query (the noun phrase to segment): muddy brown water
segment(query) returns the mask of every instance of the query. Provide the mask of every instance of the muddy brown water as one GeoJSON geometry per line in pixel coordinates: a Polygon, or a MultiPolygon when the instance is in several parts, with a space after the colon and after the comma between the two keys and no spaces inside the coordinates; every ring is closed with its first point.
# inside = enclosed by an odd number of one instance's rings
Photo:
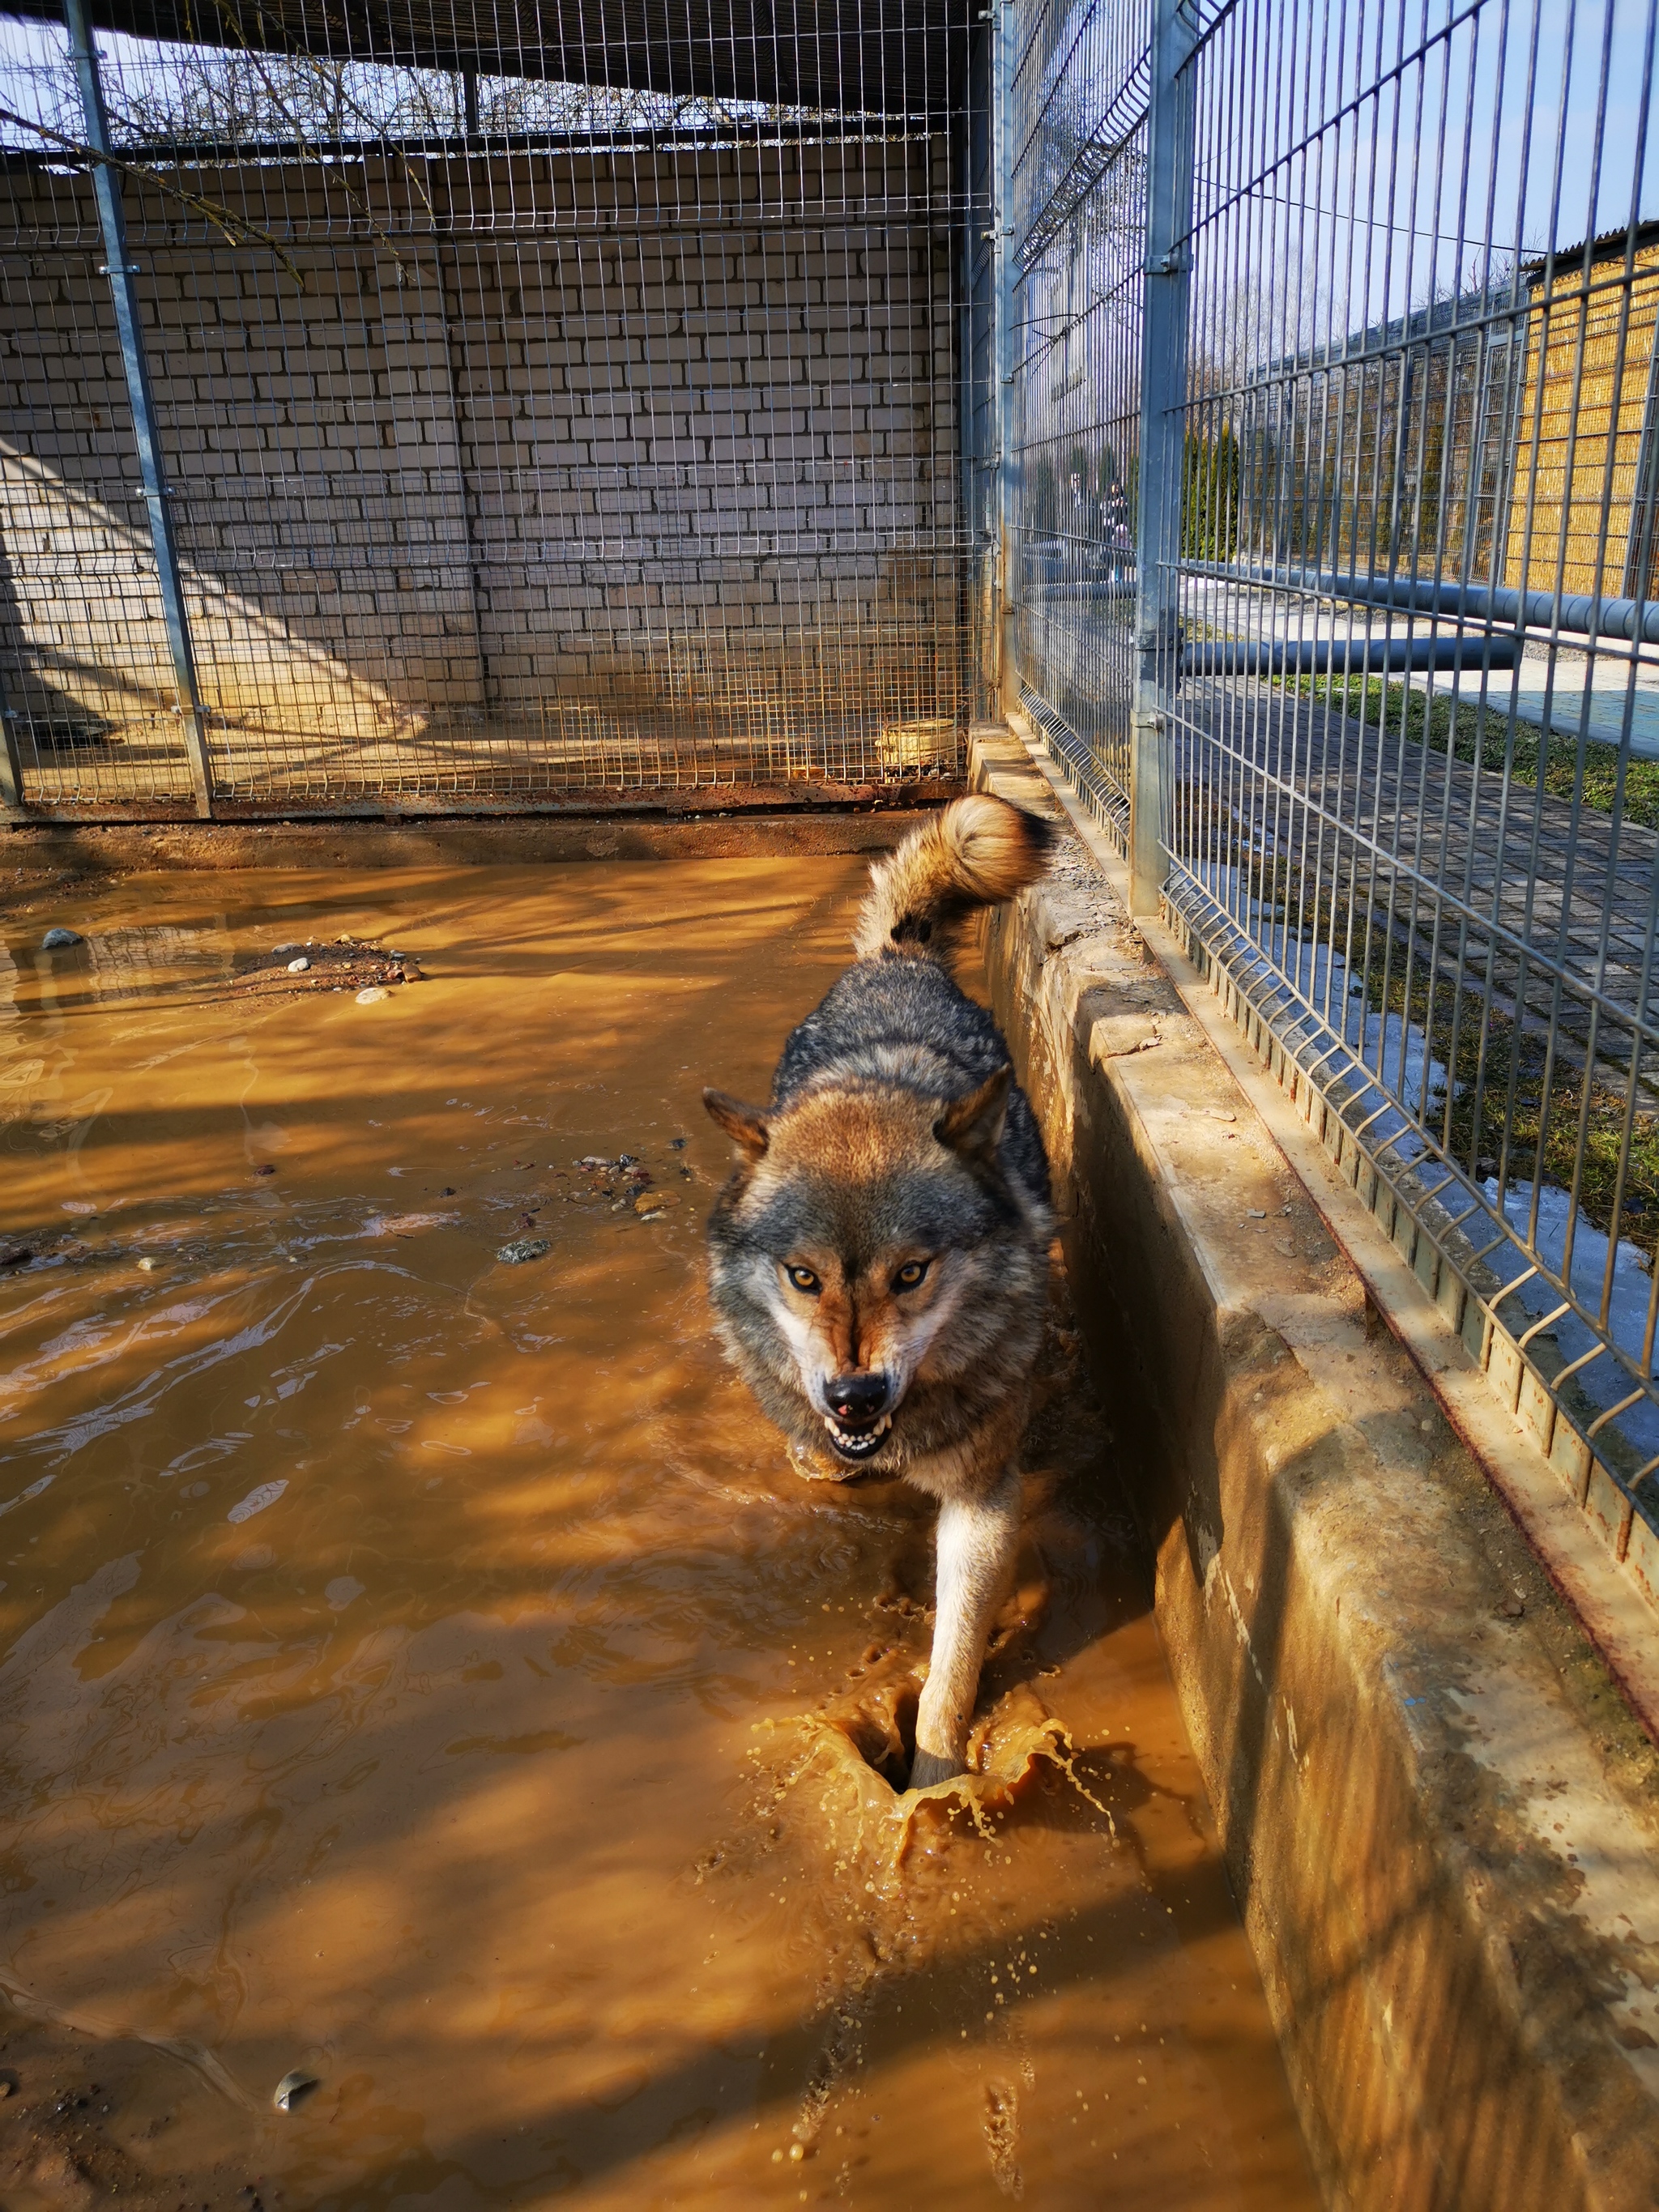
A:
{"type": "Polygon", "coordinates": [[[1316,2202],[1267,2018],[1154,1632],[1146,1574],[1116,1491],[1112,1438],[1059,1313],[1030,1446],[1025,1555],[981,1701],[984,1777],[917,1809],[875,1771],[927,1644],[927,1514],[900,1490],[804,1486],[714,1352],[699,1281],[701,1221],[726,1151],[696,1106],[703,1081],[761,1096],[781,1037],[842,962],[861,862],[757,860],[414,872],[125,878],[13,908],[0,960],[0,1303],[6,1337],[0,1395],[0,1983],[9,1996],[0,2162],[9,2212],[70,2203],[386,2208],[1001,2204],[1293,2208],[1316,2202]],[[251,953],[345,933],[416,955],[428,975],[365,1006],[349,991],[256,997],[233,974],[251,953]],[[271,2092],[295,2068],[319,2085],[287,2116],[271,2092]],[[69,953],[35,950],[52,921],[85,933],[69,953]],[[550,1247],[517,1267],[494,1256],[514,1237],[550,1247]]]}

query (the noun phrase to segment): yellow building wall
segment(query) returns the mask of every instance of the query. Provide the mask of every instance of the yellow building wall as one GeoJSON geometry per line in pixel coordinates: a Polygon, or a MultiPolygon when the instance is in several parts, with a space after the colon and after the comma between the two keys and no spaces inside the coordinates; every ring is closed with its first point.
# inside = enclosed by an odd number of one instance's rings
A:
{"type": "Polygon", "coordinates": [[[1520,405],[1504,581],[1511,587],[1618,597],[1626,592],[1627,558],[1641,523],[1635,508],[1643,421],[1659,312],[1659,240],[1637,252],[1621,374],[1618,365],[1619,336],[1625,297],[1624,250],[1595,263],[1586,286],[1581,264],[1557,271],[1549,288],[1534,286],[1529,318],[1525,381],[1520,405]],[[1605,559],[1599,561],[1604,498],[1607,501],[1605,559]],[[1613,461],[1609,487],[1607,471],[1610,445],[1613,461]]]}

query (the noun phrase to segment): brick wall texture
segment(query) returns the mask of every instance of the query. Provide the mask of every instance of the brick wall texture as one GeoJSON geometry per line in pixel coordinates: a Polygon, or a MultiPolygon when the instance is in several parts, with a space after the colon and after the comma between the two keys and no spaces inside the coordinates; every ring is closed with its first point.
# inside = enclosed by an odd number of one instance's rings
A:
{"type": "Polygon", "coordinates": [[[1659,580],[1659,381],[1656,374],[1656,323],[1659,314],[1659,238],[1644,237],[1626,281],[1625,240],[1595,253],[1587,281],[1581,254],[1571,253],[1550,272],[1534,272],[1504,581],[1512,586],[1547,592],[1651,598],[1659,580]]]}
{"type": "MultiPolygon", "coordinates": [[[[955,307],[940,148],[921,138],[847,146],[483,156],[167,172],[174,192],[127,179],[127,218],[216,780],[232,792],[702,779],[710,775],[840,773],[959,714],[961,653],[955,307]],[[229,239],[201,217],[203,203],[233,210],[229,239]]],[[[46,795],[168,781],[179,716],[100,243],[85,180],[33,169],[0,186],[0,666],[28,782],[46,795]]]]}

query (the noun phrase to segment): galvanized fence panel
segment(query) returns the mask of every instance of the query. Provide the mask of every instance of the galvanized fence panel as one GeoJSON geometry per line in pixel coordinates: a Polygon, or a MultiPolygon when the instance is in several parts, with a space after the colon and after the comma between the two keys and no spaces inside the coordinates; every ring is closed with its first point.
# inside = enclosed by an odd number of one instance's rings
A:
{"type": "Polygon", "coordinates": [[[1143,305],[1152,10],[1150,0],[1041,0],[1041,5],[1002,9],[1008,49],[1011,440],[1008,492],[1010,645],[1021,702],[1064,755],[1121,843],[1128,839],[1131,729],[1136,684],[1136,520],[1140,487],[1143,305]]]}
{"type": "Polygon", "coordinates": [[[224,18],[223,43],[90,34],[106,138],[62,28],[0,22],[0,276],[11,379],[0,444],[0,526],[8,554],[0,658],[22,802],[61,810],[189,799],[193,732],[218,811],[554,803],[575,794],[808,780],[845,786],[959,772],[971,692],[969,585],[985,563],[964,501],[959,416],[975,339],[964,269],[967,137],[950,112],[967,79],[968,33],[952,14],[920,37],[897,16],[761,40],[712,27],[682,48],[503,10],[482,64],[465,67],[471,16],[427,26],[461,66],[343,42],[350,27],[302,4],[276,17],[224,18]],[[118,200],[125,235],[113,275],[103,191],[118,200]],[[147,504],[141,465],[147,422],[161,482],[147,504]],[[137,348],[120,344],[122,292],[135,302],[137,348]]]}
{"type": "Polygon", "coordinates": [[[1653,1000],[1659,864],[1659,229],[1654,145],[1655,1],[1591,0],[1565,11],[1531,0],[1239,0],[1212,6],[1025,0],[1012,11],[1026,81],[1018,252],[1023,258],[1013,604],[1024,703],[1127,850],[1137,799],[1137,680],[1155,713],[1164,907],[1620,1557],[1658,1591],[1659,1018],[1653,1000]],[[1120,570],[1091,501],[1104,467],[1133,475],[1157,423],[1167,432],[1158,480],[1137,486],[1135,545],[1120,570]],[[1177,361],[1150,304],[1167,280],[1186,290],[1177,361]],[[1142,133],[1159,118],[1187,157],[1173,178],[1155,174],[1142,133]],[[1079,382],[1061,341],[1093,319],[1079,382]]]}

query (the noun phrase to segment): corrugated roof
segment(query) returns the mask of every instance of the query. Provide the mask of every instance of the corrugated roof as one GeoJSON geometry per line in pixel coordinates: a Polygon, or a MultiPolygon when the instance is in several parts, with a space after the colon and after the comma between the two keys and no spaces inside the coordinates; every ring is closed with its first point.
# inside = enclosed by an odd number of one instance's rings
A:
{"type": "MultiPolygon", "coordinates": [[[[1632,227],[1626,224],[1555,251],[1552,260],[1556,277],[1571,276],[1575,269],[1582,271],[1588,246],[1591,264],[1624,255],[1632,234],[1632,227]]],[[[1659,243],[1659,219],[1648,219],[1635,225],[1635,241],[1638,249],[1659,243]]],[[[1547,255],[1522,264],[1520,271],[1530,285],[1541,282],[1552,258],[1547,255]]]]}
{"type": "MultiPolygon", "coordinates": [[[[417,65],[746,101],[887,115],[942,115],[961,103],[969,0],[92,0],[90,15],[96,27],[178,43],[306,52],[337,59],[417,65]]],[[[62,21],[60,0],[7,0],[4,14],[62,21]]]]}

